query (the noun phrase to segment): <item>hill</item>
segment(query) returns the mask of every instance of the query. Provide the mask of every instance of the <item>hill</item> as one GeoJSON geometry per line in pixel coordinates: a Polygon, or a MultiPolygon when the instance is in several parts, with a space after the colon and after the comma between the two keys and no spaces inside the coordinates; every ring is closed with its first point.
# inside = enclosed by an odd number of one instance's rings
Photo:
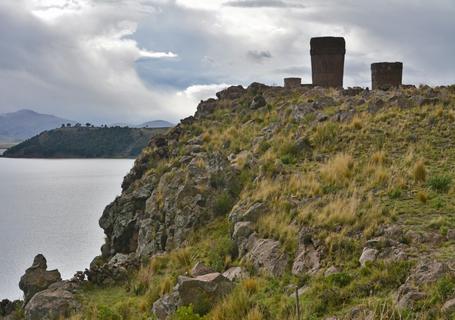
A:
{"type": "Polygon", "coordinates": [[[0,114],[0,142],[5,143],[22,141],[40,133],[40,132],[60,127],[62,123],[66,123],[75,124],[75,122],[73,121],[46,114],[42,114],[29,110],[24,109],[11,113],[0,114]]]}
{"type": "Polygon", "coordinates": [[[149,121],[136,126],[134,127],[141,128],[166,128],[173,127],[174,125],[174,124],[164,120],[152,120],[154,121],[149,121]]]}
{"type": "Polygon", "coordinates": [[[219,93],[218,98],[201,102],[194,117],[187,118],[166,133],[155,136],[136,160],[133,168],[122,184],[122,194],[106,207],[99,222],[107,237],[100,253],[85,272],[89,280],[81,282],[85,273],[79,273],[74,281],[40,292],[26,307],[26,313],[71,303],[74,319],[267,320],[274,319],[451,319],[455,314],[455,87],[403,87],[386,91],[355,89],[341,90],[303,87],[288,89],[254,83],[247,88],[231,87],[219,93]]]}
{"type": "Polygon", "coordinates": [[[3,157],[24,158],[129,158],[137,156],[148,143],[151,137],[158,133],[162,132],[166,129],[143,129],[112,127],[108,128],[78,127],[66,127],[42,132],[36,136],[10,148],[4,153],[3,157]]]}

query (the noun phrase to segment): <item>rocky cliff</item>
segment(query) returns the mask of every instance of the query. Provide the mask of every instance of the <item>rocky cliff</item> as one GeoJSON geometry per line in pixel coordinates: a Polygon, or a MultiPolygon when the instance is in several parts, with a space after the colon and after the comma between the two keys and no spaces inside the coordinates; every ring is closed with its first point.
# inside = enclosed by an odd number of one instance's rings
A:
{"type": "Polygon", "coordinates": [[[123,182],[121,195],[107,206],[99,222],[107,237],[99,255],[86,272],[89,282],[82,285],[77,296],[81,304],[73,319],[273,319],[441,319],[453,317],[455,310],[455,206],[452,180],[455,163],[455,87],[403,87],[386,91],[352,88],[344,90],[301,87],[288,89],[254,83],[247,88],[231,87],[217,94],[217,98],[201,102],[195,115],[184,120],[165,134],[154,136],[123,182]]]}

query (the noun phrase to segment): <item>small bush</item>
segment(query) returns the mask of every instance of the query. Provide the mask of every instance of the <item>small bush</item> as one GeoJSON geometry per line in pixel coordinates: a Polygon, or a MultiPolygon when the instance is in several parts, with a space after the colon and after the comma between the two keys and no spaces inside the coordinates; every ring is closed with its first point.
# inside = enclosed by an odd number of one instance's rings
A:
{"type": "Polygon", "coordinates": [[[447,192],[449,191],[452,180],[453,179],[449,176],[445,175],[439,175],[441,176],[436,176],[432,177],[428,180],[428,184],[430,188],[438,192],[447,192]]]}
{"type": "Polygon", "coordinates": [[[234,203],[234,200],[231,195],[227,192],[223,192],[216,197],[214,203],[214,213],[219,216],[227,214],[231,209],[234,203]]]}
{"type": "Polygon", "coordinates": [[[174,320],[202,320],[202,317],[198,314],[193,312],[193,306],[189,305],[191,306],[183,306],[179,307],[174,315],[173,315],[171,319],[174,320]]]}

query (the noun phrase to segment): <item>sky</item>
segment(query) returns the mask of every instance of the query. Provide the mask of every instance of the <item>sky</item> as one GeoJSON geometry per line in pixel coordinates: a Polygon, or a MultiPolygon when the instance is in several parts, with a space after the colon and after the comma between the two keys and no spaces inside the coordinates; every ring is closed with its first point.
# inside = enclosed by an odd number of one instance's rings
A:
{"type": "Polygon", "coordinates": [[[230,85],[241,84],[245,86],[255,81],[280,86],[284,77],[301,76],[304,83],[311,83],[309,44],[312,36],[341,36],[346,38],[345,86],[370,86],[370,63],[382,61],[404,61],[404,82],[408,84],[422,84],[439,85],[455,83],[455,2],[451,0],[344,0],[55,0],[0,0],[0,113],[11,112],[21,109],[32,109],[38,112],[53,114],[73,120],[100,123],[128,122],[137,123],[158,119],[175,122],[194,113],[199,101],[230,85]]]}

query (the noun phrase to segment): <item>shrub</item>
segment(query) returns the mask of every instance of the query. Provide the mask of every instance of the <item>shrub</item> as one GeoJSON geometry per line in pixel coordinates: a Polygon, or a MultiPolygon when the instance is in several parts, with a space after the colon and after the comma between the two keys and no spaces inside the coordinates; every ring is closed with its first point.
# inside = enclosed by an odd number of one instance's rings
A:
{"type": "Polygon", "coordinates": [[[448,192],[450,188],[450,185],[452,181],[452,177],[445,175],[439,175],[441,176],[437,176],[431,177],[428,181],[428,183],[429,187],[438,192],[448,192]]]}
{"type": "Polygon", "coordinates": [[[224,215],[228,213],[231,209],[234,203],[234,199],[232,197],[228,192],[223,192],[216,197],[214,203],[214,213],[217,215],[224,215]]]}
{"type": "Polygon", "coordinates": [[[179,307],[171,319],[174,320],[202,320],[202,317],[198,314],[193,312],[193,306],[191,305],[189,306],[183,306],[179,307]]]}

